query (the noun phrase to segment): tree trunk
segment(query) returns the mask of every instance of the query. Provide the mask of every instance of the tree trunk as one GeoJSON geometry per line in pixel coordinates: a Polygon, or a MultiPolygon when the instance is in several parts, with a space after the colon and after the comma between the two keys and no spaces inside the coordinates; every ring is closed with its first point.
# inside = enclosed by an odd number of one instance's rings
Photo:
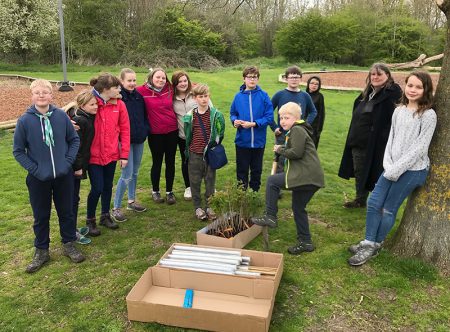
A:
{"type": "Polygon", "coordinates": [[[435,110],[438,118],[436,130],[430,148],[429,154],[431,161],[431,169],[426,184],[412,194],[408,202],[400,225],[392,242],[392,249],[395,254],[410,257],[419,257],[426,261],[434,264],[444,272],[450,272],[450,209],[449,205],[450,197],[449,179],[450,169],[450,137],[450,123],[449,119],[450,111],[450,0],[436,0],[436,2],[447,18],[447,38],[441,73],[435,97],[435,110]]]}

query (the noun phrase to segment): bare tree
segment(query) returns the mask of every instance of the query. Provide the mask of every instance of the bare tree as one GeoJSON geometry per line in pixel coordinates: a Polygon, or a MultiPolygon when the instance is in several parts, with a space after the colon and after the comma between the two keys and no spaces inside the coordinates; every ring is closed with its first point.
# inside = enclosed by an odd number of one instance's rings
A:
{"type": "Polygon", "coordinates": [[[401,223],[394,237],[392,244],[393,252],[402,256],[419,257],[434,264],[442,270],[448,272],[450,268],[450,183],[449,179],[450,169],[450,136],[450,111],[450,54],[450,0],[434,0],[446,17],[447,30],[446,43],[440,78],[435,96],[435,105],[438,121],[435,133],[430,148],[431,169],[426,185],[414,192],[408,201],[401,223]]]}

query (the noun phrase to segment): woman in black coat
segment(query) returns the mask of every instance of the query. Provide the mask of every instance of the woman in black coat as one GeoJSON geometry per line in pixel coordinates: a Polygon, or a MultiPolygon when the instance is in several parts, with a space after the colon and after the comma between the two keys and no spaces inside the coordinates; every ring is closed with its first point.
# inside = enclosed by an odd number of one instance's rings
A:
{"type": "Polygon", "coordinates": [[[348,179],[355,176],[356,199],[344,203],[344,208],[352,208],[365,207],[369,191],[373,190],[376,182],[383,170],[383,157],[389,134],[392,115],[402,93],[400,86],[394,82],[389,68],[385,64],[377,63],[370,68],[366,81],[367,85],[363,92],[355,99],[352,117],[343,154],[338,175],[343,178],[348,179]]]}

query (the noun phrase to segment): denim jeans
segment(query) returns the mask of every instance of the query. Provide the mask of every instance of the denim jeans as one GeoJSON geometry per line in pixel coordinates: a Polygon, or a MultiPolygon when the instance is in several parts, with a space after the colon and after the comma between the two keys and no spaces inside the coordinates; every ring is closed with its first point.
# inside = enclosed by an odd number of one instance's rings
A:
{"type": "Polygon", "coordinates": [[[114,201],[114,209],[120,208],[123,197],[125,192],[128,188],[128,201],[134,201],[136,194],[137,178],[142,158],[143,153],[144,143],[140,144],[130,144],[130,148],[127,167],[121,169],[121,176],[118,181],[114,201]]]}
{"type": "Polygon", "coordinates": [[[395,182],[389,180],[383,177],[384,172],[378,180],[373,191],[368,200],[366,222],[366,235],[365,239],[369,241],[380,242],[384,241],[387,235],[394,225],[397,212],[402,203],[410,194],[414,189],[424,184],[428,173],[428,169],[416,171],[407,171],[395,182]]]}
{"type": "Polygon", "coordinates": [[[87,206],[87,218],[90,219],[95,217],[96,210],[99,199],[101,195],[101,214],[109,213],[110,206],[111,202],[113,182],[116,165],[116,161],[115,161],[103,166],[94,164],[89,164],[88,169],[88,173],[91,185],[91,189],[88,195],[87,206]]]}
{"type": "Polygon", "coordinates": [[[277,218],[278,206],[278,202],[280,190],[292,190],[292,209],[297,230],[297,239],[301,242],[311,243],[311,236],[309,228],[309,224],[308,215],[306,210],[306,206],[312,198],[315,193],[319,188],[313,185],[308,185],[300,186],[290,189],[285,189],[285,172],[272,175],[267,179],[266,188],[266,214],[277,218]]]}

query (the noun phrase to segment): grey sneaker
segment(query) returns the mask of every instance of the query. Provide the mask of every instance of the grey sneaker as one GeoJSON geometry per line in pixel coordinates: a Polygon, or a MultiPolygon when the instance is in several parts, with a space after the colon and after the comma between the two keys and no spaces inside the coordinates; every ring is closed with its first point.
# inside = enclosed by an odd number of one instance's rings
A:
{"type": "Polygon", "coordinates": [[[216,219],[217,219],[216,213],[214,212],[212,208],[208,207],[206,210],[206,212],[208,220],[212,221],[216,219]]]}
{"type": "Polygon", "coordinates": [[[155,192],[153,192],[152,195],[152,200],[157,203],[163,203],[165,201],[163,197],[161,197],[161,195],[159,191],[155,192]]]}
{"type": "Polygon", "coordinates": [[[176,203],[176,199],[174,193],[172,192],[170,192],[166,194],[166,200],[168,205],[172,205],[176,203]]]}
{"type": "Polygon", "coordinates": [[[148,209],[147,208],[135,202],[132,202],[127,204],[127,210],[128,210],[140,213],[140,212],[144,212],[148,209]]]}
{"type": "Polygon", "coordinates": [[[118,209],[112,209],[110,215],[112,219],[116,222],[121,223],[121,222],[125,222],[127,219],[123,213],[122,213],[120,208],[116,208],[118,209]]]}
{"type": "Polygon", "coordinates": [[[277,218],[273,216],[267,215],[265,215],[261,217],[251,218],[251,222],[254,224],[261,226],[267,226],[271,228],[273,228],[277,227],[277,218]]]}
{"type": "Polygon", "coordinates": [[[196,218],[202,221],[207,220],[208,217],[205,211],[201,208],[197,208],[195,211],[195,214],[196,218]]]}
{"type": "Polygon", "coordinates": [[[81,252],[75,247],[74,242],[68,242],[63,244],[63,254],[71,259],[71,261],[75,263],[79,263],[85,260],[85,258],[81,252]]]}
{"type": "Polygon", "coordinates": [[[112,229],[116,229],[120,227],[111,219],[111,218],[109,213],[104,213],[106,214],[102,214],[100,220],[100,225],[104,226],[107,228],[112,229]]]}
{"type": "MultiPolygon", "coordinates": [[[[363,247],[363,241],[365,240],[363,240],[358,243],[350,246],[349,247],[348,249],[350,253],[355,254],[363,247]]],[[[378,255],[378,254],[381,249],[381,247],[383,243],[382,241],[380,244],[375,244],[378,250],[377,251],[375,254],[375,256],[378,255]]]]}
{"type": "Polygon", "coordinates": [[[354,256],[353,256],[348,259],[348,263],[353,266],[358,266],[362,265],[368,261],[370,259],[378,254],[380,248],[378,248],[374,245],[366,244],[365,245],[361,245],[361,246],[354,256]]]}
{"type": "Polygon", "coordinates": [[[35,251],[32,261],[27,267],[25,271],[28,273],[33,273],[40,269],[42,266],[50,260],[49,251],[48,249],[42,249],[36,248],[35,251]]]}
{"type": "Polygon", "coordinates": [[[313,244],[300,241],[295,245],[288,248],[288,253],[294,255],[298,255],[304,252],[311,252],[315,249],[313,244]]]}

